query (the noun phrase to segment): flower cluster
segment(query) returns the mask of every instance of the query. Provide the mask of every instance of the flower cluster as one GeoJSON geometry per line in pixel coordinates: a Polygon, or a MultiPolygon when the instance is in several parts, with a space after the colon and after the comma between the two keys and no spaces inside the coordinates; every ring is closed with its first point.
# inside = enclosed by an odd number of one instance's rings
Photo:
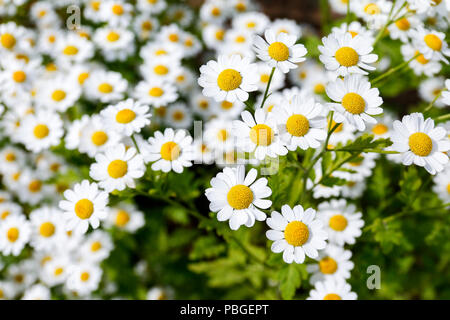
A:
{"type": "MultiPolygon", "coordinates": [[[[158,234],[152,226],[153,203],[141,199],[165,202],[174,216],[181,210],[218,228],[210,220],[227,221],[226,241],[247,228],[256,229],[261,222],[267,223],[264,241],[270,244],[279,268],[305,264],[311,287],[308,299],[357,299],[348,282],[354,265],[350,248],[362,234],[367,217],[359,201],[376,166],[383,160],[399,167],[415,164],[433,176],[433,190],[447,209],[450,198],[450,125],[448,113],[450,102],[450,80],[438,75],[447,67],[450,50],[445,38],[450,8],[442,0],[397,0],[328,1],[333,11],[347,15],[347,22],[334,26],[318,46],[307,41],[311,29],[287,18],[271,21],[252,0],[207,0],[198,8],[162,0],[90,0],[74,1],[80,6],[83,24],[67,30],[64,11],[73,1],[50,1],[6,0],[0,7],[0,231],[0,299],[27,299],[121,297],[105,266],[112,253],[123,254],[117,247],[134,245],[122,240],[144,228],[158,234]],[[410,68],[420,81],[418,95],[425,102],[399,120],[404,110],[387,109],[381,94],[383,83],[410,68]],[[387,37],[401,44],[400,62],[380,54],[377,46],[387,37]],[[185,198],[171,186],[189,178],[188,174],[203,175],[181,192],[190,193],[190,186],[199,199],[185,198]],[[209,202],[210,216],[196,208],[198,201],[209,202]],[[278,163],[278,172],[267,173],[263,166],[278,163]],[[25,18],[29,24],[17,23],[25,18]],[[196,121],[202,122],[200,133],[196,121]]],[[[175,297],[174,289],[156,281],[140,298],[163,299],[175,297]]],[[[141,255],[133,273],[143,279],[150,267],[141,255]]],[[[135,259],[127,255],[118,259],[135,259]]]]}

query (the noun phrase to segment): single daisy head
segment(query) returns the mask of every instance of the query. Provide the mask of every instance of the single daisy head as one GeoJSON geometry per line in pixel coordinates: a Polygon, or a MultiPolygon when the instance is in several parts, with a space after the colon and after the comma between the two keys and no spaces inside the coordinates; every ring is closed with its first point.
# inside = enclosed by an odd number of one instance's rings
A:
{"type": "Polygon", "coordinates": [[[322,222],[316,217],[316,211],[311,208],[304,210],[302,206],[298,205],[292,208],[288,205],[283,205],[281,209],[281,215],[278,211],[273,211],[270,218],[267,218],[267,223],[271,230],[267,231],[266,235],[268,239],[274,241],[272,245],[271,250],[276,253],[283,252],[283,260],[287,263],[303,263],[306,256],[313,258],[318,258],[318,250],[323,250],[326,246],[326,241],[328,236],[324,229],[322,222]]]}
{"type": "Polygon", "coordinates": [[[268,182],[266,178],[261,178],[257,179],[257,173],[256,169],[251,169],[246,175],[244,166],[240,165],[234,168],[226,167],[211,180],[211,188],[206,189],[205,194],[210,202],[210,210],[217,213],[217,219],[220,221],[229,221],[229,225],[232,230],[236,230],[242,225],[249,227],[253,227],[255,220],[262,221],[266,220],[266,214],[259,209],[266,209],[271,206],[272,201],[265,199],[271,195],[272,191],[267,185],[268,182]]]}

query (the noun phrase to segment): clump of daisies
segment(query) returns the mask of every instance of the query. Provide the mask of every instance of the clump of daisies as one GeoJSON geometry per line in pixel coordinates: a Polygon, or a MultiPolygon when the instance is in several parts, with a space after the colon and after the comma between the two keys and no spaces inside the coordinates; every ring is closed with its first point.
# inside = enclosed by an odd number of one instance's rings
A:
{"type": "MultiPolygon", "coordinates": [[[[229,268],[238,268],[246,284],[271,282],[268,290],[290,300],[297,293],[308,299],[340,300],[357,298],[348,282],[360,254],[352,247],[371,230],[390,221],[418,208],[414,201],[399,214],[376,217],[363,200],[372,190],[368,180],[383,184],[385,172],[415,172],[405,167],[417,165],[420,179],[429,179],[434,193],[426,193],[435,210],[447,210],[450,191],[449,131],[450,80],[443,75],[450,55],[447,40],[449,6],[442,1],[332,0],[328,3],[335,12],[350,18],[320,38],[311,27],[289,19],[270,20],[253,0],[207,0],[196,10],[183,1],[135,0],[80,1],[84,23],[73,30],[66,29],[64,12],[70,1],[35,1],[17,0],[3,2],[0,8],[0,230],[0,299],[102,298],[169,299],[182,296],[189,286],[170,279],[180,254],[189,271],[221,274],[211,282],[220,287],[224,278],[218,259],[229,268]],[[418,85],[419,100],[401,110],[399,103],[383,97],[388,83],[394,88],[408,70],[418,85]],[[282,290],[285,270],[296,270],[304,264],[312,291],[282,290]],[[240,263],[265,265],[248,282],[240,263]],[[140,281],[136,288],[125,294],[118,274],[140,281]],[[380,44],[388,37],[395,46],[398,52],[388,54],[380,44]],[[272,284],[273,276],[263,271],[269,267],[281,280],[272,284]]],[[[383,198],[383,215],[396,207],[383,198]]]]}

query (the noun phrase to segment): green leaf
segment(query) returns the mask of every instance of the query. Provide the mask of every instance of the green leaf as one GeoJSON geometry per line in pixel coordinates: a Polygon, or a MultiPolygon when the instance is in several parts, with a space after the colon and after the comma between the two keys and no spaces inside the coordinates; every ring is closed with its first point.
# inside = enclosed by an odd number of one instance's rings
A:
{"type": "Polygon", "coordinates": [[[283,267],[278,274],[280,283],[280,287],[281,295],[283,299],[291,299],[294,297],[296,290],[300,287],[302,278],[302,274],[299,269],[299,265],[293,263],[283,267]]]}

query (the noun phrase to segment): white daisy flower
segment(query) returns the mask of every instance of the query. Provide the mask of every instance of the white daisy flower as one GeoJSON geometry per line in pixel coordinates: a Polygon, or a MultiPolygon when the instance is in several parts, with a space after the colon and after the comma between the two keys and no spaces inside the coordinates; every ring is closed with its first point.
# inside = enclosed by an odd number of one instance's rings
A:
{"type": "Polygon", "coordinates": [[[29,114],[23,119],[23,123],[20,128],[21,138],[26,148],[31,151],[36,153],[49,148],[52,146],[58,145],[64,132],[62,127],[63,123],[59,115],[55,113],[51,112],[40,111],[35,114],[29,114]]]}
{"type": "Polygon", "coordinates": [[[171,128],[166,128],[164,132],[156,131],[154,137],[150,137],[148,140],[150,144],[148,147],[148,153],[144,157],[145,162],[154,162],[151,167],[155,172],[161,170],[164,172],[168,172],[172,170],[177,173],[181,173],[184,167],[188,167],[192,166],[193,151],[192,148],[192,137],[184,130],[179,130],[175,131],[171,128]]]}
{"type": "Polygon", "coordinates": [[[84,296],[89,295],[93,291],[94,291],[98,288],[101,278],[102,274],[102,270],[97,264],[91,263],[82,262],[71,266],[69,272],[69,276],[65,284],[69,290],[73,291],[77,293],[77,295],[84,296]]]}
{"type": "Polygon", "coordinates": [[[11,21],[6,23],[0,24],[0,52],[4,53],[5,52],[18,51],[19,49],[29,47],[26,43],[26,38],[28,31],[23,27],[18,25],[14,22],[11,21]]]}
{"type": "Polygon", "coordinates": [[[81,183],[77,183],[72,190],[67,190],[63,193],[66,200],[61,200],[59,203],[59,207],[63,210],[67,221],[67,230],[73,230],[77,233],[86,233],[89,224],[95,229],[99,227],[100,221],[106,219],[108,212],[107,213],[108,193],[99,190],[96,183],[91,183],[87,180],[83,180],[81,183]]]}
{"type": "Polygon", "coordinates": [[[361,18],[366,21],[370,29],[380,29],[388,20],[389,13],[391,10],[393,3],[389,1],[385,0],[361,0],[353,3],[354,8],[353,10],[357,16],[361,18]]]}
{"type": "Polygon", "coordinates": [[[167,108],[167,113],[166,120],[171,127],[179,129],[187,129],[191,127],[193,123],[191,110],[183,103],[176,103],[167,108]]]}
{"type": "Polygon", "coordinates": [[[275,35],[277,35],[283,32],[288,34],[289,35],[294,35],[297,39],[301,37],[302,33],[300,26],[294,21],[296,20],[284,19],[276,19],[271,23],[269,28],[274,31],[275,35]]]}
{"type": "Polygon", "coordinates": [[[50,300],[51,296],[50,289],[45,286],[41,284],[34,284],[34,285],[28,288],[27,289],[24,294],[21,300],[50,300]]]}
{"type": "Polygon", "coordinates": [[[351,291],[351,287],[345,280],[341,279],[338,280],[334,279],[330,279],[325,281],[319,281],[315,283],[315,287],[310,291],[310,295],[306,300],[357,300],[357,294],[351,291]]]}
{"type": "Polygon", "coordinates": [[[340,33],[333,33],[326,37],[322,38],[323,46],[322,45],[318,47],[321,53],[319,57],[320,61],[325,65],[326,69],[334,72],[340,76],[345,76],[351,73],[368,74],[365,70],[374,70],[376,69],[368,64],[373,63],[379,58],[376,54],[371,54],[373,48],[368,39],[358,35],[354,37],[349,33],[344,34],[339,32],[340,33]]]}
{"type": "Polygon", "coordinates": [[[341,196],[346,198],[355,199],[360,198],[364,192],[366,188],[366,182],[363,180],[359,181],[348,181],[345,185],[341,186],[341,196]]]}
{"type": "Polygon", "coordinates": [[[72,107],[81,95],[81,88],[73,82],[68,80],[65,75],[62,73],[38,85],[37,89],[36,100],[37,106],[51,111],[64,112],[70,107],[72,107]]]}
{"type": "MultiPolygon", "coordinates": [[[[194,164],[200,164],[209,165],[213,163],[215,159],[213,150],[208,147],[204,141],[204,140],[199,138],[193,141],[193,149],[194,157],[193,155],[194,160],[194,164]]],[[[1,209],[1,204],[0,207],[1,209]]]]}
{"type": "Polygon", "coordinates": [[[217,50],[221,45],[223,45],[225,37],[227,31],[222,25],[210,24],[209,24],[202,29],[202,36],[203,40],[208,48],[217,50]]]}
{"type": "Polygon", "coordinates": [[[150,0],[152,1],[146,0],[138,0],[137,3],[137,9],[140,11],[152,14],[152,15],[156,15],[162,12],[167,6],[167,2],[164,0],[150,0]]]}
{"type": "MultiPolygon", "coordinates": [[[[258,67],[257,71],[258,73],[259,81],[257,82],[258,90],[262,92],[265,92],[269,81],[272,68],[265,63],[261,62],[257,63],[258,67]]],[[[269,90],[270,93],[276,91],[284,86],[285,75],[278,69],[276,69],[273,74],[269,90]]]]}
{"type": "Polygon", "coordinates": [[[151,114],[147,105],[143,105],[139,102],[132,99],[128,99],[115,105],[111,105],[101,111],[100,115],[104,118],[107,123],[107,127],[112,129],[119,133],[130,136],[134,133],[138,133],[146,126],[150,125],[150,120],[151,114]]]}
{"type": "Polygon", "coordinates": [[[113,61],[117,60],[122,61],[126,60],[126,58],[133,54],[135,49],[134,42],[134,36],[133,32],[123,28],[118,28],[104,27],[96,30],[95,34],[93,39],[96,44],[101,50],[104,57],[106,61],[113,61]]]}
{"type": "Polygon", "coordinates": [[[314,181],[308,178],[306,187],[313,190],[313,199],[324,198],[337,197],[342,189],[342,186],[335,185],[331,186],[327,186],[319,183],[323,177],[322,165],[321,164],[323,160],[319,159],[313,168],[315,173],[315,177],[314,181]]]}
{"type": "Polygon", "coordinates": [[[233,126],[232,121],[221,118],[216,118],[206,123],[205,127],[204,138],[205,145],[210,149],[220,152],[227,152],[232,150],[235,148],[235,144],[233,130],[233,126]]]}
{"type": "Polygon", "coordinates": [[[201,6],[200,11],[200,19],[203,21],[210,23],[216,24],[220,23],[226,18],[227,14],[227,6],[225,2],[214,0],[210,0],[212,1],[207,1],[201,6]]]}
{"type": "MultiPolygon", "coordinates": [[[[388,27],[390,37],[395,40],[395,39],[399,39],[405,43],[409,42],[411,35],[411,30],[416,29],[420,24],[421,26],[421,21],[417,18],[413,16],[409,17],[405,17],[398,19],[388,27]]],[[[399,16],[403,16],[400,13],[399,16]]]]}
{"type": "Polygon", "coordinates": [[[216,102],[213,106],[213,113],[218,115],[216,116],[229,119],[236,119],[241,113],[245,108],[245,104],[241,101],[237,100],[233,102],[230,102],[225,100],[220,102],[216,102]]]}
{"type": "Polygon", "coordinates": [[[350,272],[354,266],[353,262],[350,259],[352,255],[352,252],[341,247],[333,245],[328,245],[325,249],[319,253],[318,262],[313,264],[309,264],[306,268],[308,272],[312,274],[310,278],[310,282],[313,286],[317,281],[322,281],[330,279],[346,279],[350,278],[350,272]]]}
{"type": "Polygon", "coordinates": [[[7,146],[0,150],[0,172],[5,173],[9,172],[12,169],[16,167],[21,167],[25,164],[26,156],[25,152],[20,149],[17,148],[12,146],[7,146]]]}
{"type": "Polygon", "coordinates": [[[147,59],[140,67],[140,71],[142,75],[146,80],[150,81],[154,79],[157,81],[159,80],[164,81],[173,82],[178,74],[180,73],[180,62],[178,59],[168,56],[161,56],[156,59],[147,59]]]}
{"type": "Polygon", "coordinates": [[[65,37],[59,39],[56,46],[56,50],[52,53],[55,59],[63,64],[67,64],[78,63],[85,61],[91,58],[94,54],[94,47],[92,42],[73,33],[68,33],[65,37]]]}
{"type": "Polygon", "coordinates": [[[349,0],[330,0],[329,2],[333,11],[340,14],[346,14],[347,12],[347,5],[349,0]]]}
{"type": "Polygon", "coordinates": [[[320,142],[326,139],[327,134],[326,130],[327,122],[325,117],[321,116],[322,110],[322,105],[315,102],[313,98],[304,101],[301,96],[296,95],[289,101],[285,100],[276,108],[273,113],[278,125],[279,134],[289,150],[294,151],[299,147],[304,150],[311,148],[319,148],[320,142]]]}
{"type": "Polygon", "coordinates": [[[80,248],[80,255],[83,261],[87,261],[95,263],[99,263],[109,257],[111,251],[114,247],[110,234],[104,231],[100,230],[95,230],[86,237],[83,243],[80,248]]]}
{"type": "Polygon", "coordinates": [[[201,66],[200,70],[201,74],[198,81],[199,85],[203,87],[203,94],[208,97],[213,97],[217,101],[228,101],[233,102],[236,100],[244,101],[248,100],[249,96],[248,92],[257,91],[257,72],[256,74],[257,65],[253,63],[252,64],[248,58],[242,58],[236,55],[229,57],[220,54],[217,61],[211,60],[205,65],[201,66]]]}
{"type": "Polygon", "coordinates": [[[3,255],[11,255],[18,256],[22,250],[29,240],[31,232],[29,223],[23,214],[17,215],[10,215],[5,220],[1,220],[0,227],[0,250],[3,255]]]}
{"type": "Polygon", "coordinates": [[[450,79],[446,79],[445,82],[445,89],[447,90],[442,91],[442,102],[447,105],[450,105],[450,79]]]}
{"type": "Polygon", "coordinates": [[[283,205],[281,209],[281,214],[276,211],[273,211],[270,218],[267,218],[267,223],[271,230],[267,231],[266,235],[268,239],[274,241],[272,245],[271,250],[276,253],[283,252],[283,259],[286,263],[290,263],[294,262],[300,264],[304,262],[306,256],[313,258],[317,258],[319,254],[317,250],[323,250],[326,246],[326,241],[328,237],[320,220],[316,216],[316,211],[311,208],[304,210],[301,205],[296,205],[293,209],[288,205],[283,205]]]}
{"type": "Polygon", "coordinates": [[[127,26],[130,24],[132,11],[133,11],[133,4],[127,3],[122,0],[103,0],[102,6],[101,4],[99,13],[102,20],[113,26],[127,26]]]}
{"type": "Polygon", "coordinates": [[[364,221],[362,219],[362,214],[359,212],[355,212],[356,208],[354,204],[347,205],[346,200],[342,199],[338,200],[332,200],[329,202],[323,202],[319,204],[318,209],[320,219],[322,220],[328,234],[329,242],[341,246],[345,244],[354,244],[356,238],[362,234],[361,230],[364,225],[364,221]]]}
{"type": "Polygon", "coordinates": [[[255,112],[254,118],[249,111],[245,111],[241,113],[242,120],[234,120],[233,123],[236,139],[237,147],[245,152],[254,152],[255,158],[259,160],[264,160],[266,156],[274,158],[280,155],[285,156],[288,151],[281,140],[274,117],[266,113],[263,109],[259,108],[255,112]]]}
{"type": "Polygon", "coordinates": [[[365,130],[366,126],[365,122],[372,123],[376,123],[376,119],[371,116],[383,113],[383,110],[380,106],[382,105],[383,101],[379,94],[379,90],[376,88],[372,88],[368,79],[359,75],[349,75],[342,79],[338,79],[334,82],[328,84],[326,88],[326,94],[336,103],[328,103],[325,105],[332,110],[336,111],[334,119],[337,123],[347,122],[361,131],[365,130]]]}
{"type": "Polygon", "coordinates": [[[145,220],[143,212],[139,211],[134,205],[130,204],[121,204],[117,207],[111,208],[107,219],[105,222],[106,225],[111,227],[112,226],[125,231],[133,233],[140,228],[144,226],[145,220]]]}
{"type": "Polygon", "coordinates": [[[439,32],[435,30],[429,30],[420,26],[415,30],[411,30],[411,36],[417,48],[423,55],[425,59],[432,60],[442,61],[448,64],[449,62],[445,56],[450,56],[450,50],[446,41],[445,40],[445,35],[443,32],[439,32]]]}
{"type": "Polygon", "coordinates": [[[64,227],[65,222],[60,211],[58,209],[49,207],[42,207],[35,210],[30,213],[30,218],[32,230],[31,240],[30,243],[36,250],[48,250],[55,249],[59,246],[64,245],[64,241],[66,237],[66,233],[64,227]]]}
{"type": "Polygon", "coordinates": [[[372,42],[376,39],[374,37],[373,30],[369,30],[358,21],[353,21],[349,24],[345,23],[343,23],[338,27],[333,27],[332,29],[332,33],[347,33],[347,32],[351,34],[353,39],[356,35],[359,35],[368,40],[369,43],[374,43],[372,42]]]}
{"type": "Polygon", "coordinates": [[[140,41],[145,41],[153,37],[156,33],[159,27],[159,21],[153,17],[150,17],[145,14],[141,14],[136,17],[134,21],[134,31],[140,41]]]}
{"type": "Polygon", "coordinates": [[[43,282],[49,286],[53,286],[61,284],[65,282],[69,274],[70,265],[71,265],[69,258],[66,255],[62,254],[56,257],[45,264],[42,271],[41,277],[43,282]]]}
{"type": "Polygon", "coordinates": [[[209,119],[213,113],[214,112],[213,108],[214,102],[214,100],[206,97],[200,92],[195,91],[194,93],[190,95],[190,104],[192,108],[194,113],[199,115],[200,116],[204,119],[209,119]]]}
{"type": "Polygon", "coordinates": [[[250,227],[254,226],[255,220],[262,221],[266,220],[266,214],[258,208],[267,209],[271,206],[272,201],[265,199],[271,195],[272,191],[267,185],[268,182],[266,178],[261,178],[257,179],[257,170],[253,168],[245,175],[245,166],[239,165],[233,168],[227,167],[223,169],[223,172],[218,173],[210,182],[212,187],[205,190],[205,194],[210,202],[209,207],[211,211],[216,212],[218,221],[225,221],[229,220],[229,225],[232,230],[236,230],[243,225],[250,227]]]}
{"type": "Polygon", "coordinates": [[[173,299],[174,294],[173,290],[169,287],[164,288],[160,287],[153,287],[148,291],[146,296],[147,300],[169,300],[173,299]]]}
{"type": "Polygon", "coordinates": [[[304,57],[308,52],[303,44],[295,44],[297,39],[296,35],[290,35],[284,32],[277,34],[271,29],[267,29],[264,34],[265,40],[259,36],[254,36],[254,49],[256,52],[258,58],[264,61],[271,67],[277,67],[284,73],[288,73],[290,69],[294,69],[297,68],[296,62],[297,63],[307,60],[304,57]]]}
{"type": "Polygon", "coordinates": [[[235,17],[232,21],[232,27],[239,30],[244,30],[248,31],[252,33],[259,34],[263,32],[267,27],[270,22],[269,18],[264,14],[260,12],[247,12],[239,15],[235,17]]]}
{"type": "Polygon", "coordinates": [[[108,128],[103,118],[99,115],[95,115],[90,118],[91,119],[83,120],[79,124],[79,128],[74,128],[71,133],[75,136],[75,135],[79,135],[78,137],[74,137],[73,143],[75,143],[76,138],[79,138],[78,150],[83,153],[87,153],[90,157],[94,157],[98,152],[103,152],[108,148],[116,145],[120,139],[120,135],[114,130],[108,128]],[[79,129],[79,134],[77,131],[79,129]]]}
{"type": "Polygon", "coordinates": [[[430,103],[434,101],[433,105],[438,108],[442,108],[446,105],[443,101],[443,97],[438,97],[445,88],[445,77],[438,77],[434,76],[436,77],[431,77],[426,79],[420,83],[418,89],[419,95],[425,102],[430,103]]]}
{"type": "Polygon", "coordinates": [[[450,151],[450,142],[447,137],[447,131],[442,127],[435,127],[434,122],[431,118],[424,119],[423,114],[419,113],[403,116],[402,121],[397,120],[393,122],[394,131],[390,139],[393,141],[392,150],[402,153],[402,163],[405,165],[410,165],[413,163],[426,169],[431,174],[435,174],[443,170],[449,159],[448,155],[444,152],[450,151]]]}
{"type": "Polygon", "coordinates": [[[37,74],[39,74],[40,68],[39,61],[35,60],[27,62],[23,60],[19,60],[11,55],[7,55],[1,62],[1,64],[4,70],[2,72],[0,76],[0,83],[1,87],[5,90],[19,91],[30,91],[34,83],[37,74]]]}
{"type": "Polygon", "coordinates": [[[177,89],[172,83],[153,79],[154,80],[148,81],[143,81],[139,82],[135,88],[134,97],[139,100],[144,104],[148,104],[156,108],[163,106],[175,101],[178,97],[177,89]]]}
{"type": "Polygon", "coordinates": [[[442,201],[444,203],[449,203],[450,201],[450,169],[447,165],[447,168],[443,171],[439,173],[434,177],[433,178],[435,185],[433,186],[433,190],[438,196],[442,201]]]}
{"type": "Polygon", "coordinates": [[[123,191],[126,187],[135,188],[135,183],[134,179],[138,179],[144,175],[145,168],[142,156],[138,154],[136,148],[129,148],[126,150],[124,144],[119,144],[105,150],[105,153],[100,153],[95,156],[96,162],[90,166],[90,176],[95,180],[99,181],[99,186],[109,193],[114,190],[123,191]]]}
{"type": "Polygon", "coordinates": [[[149,41],[141,48],[139,54],[141,58],[145,61],[153,60],[158,59],[163,57],[170,58],[174,60],[181,60],[183,55],[182,49],[181,51],[178,46],[172,43],[165,41],[149,41]]]}
{"type": "Polygon", "coordinates": [[[123,78],[121,74],[117,72],[99,70],[92,73],[86,81],[85,90],[86,88],[86,94],[88,98],[101,101],[103,103],[108,103],[120,100],[122,99],[126,91],[128,86],[128,82],[123,78]]]}

